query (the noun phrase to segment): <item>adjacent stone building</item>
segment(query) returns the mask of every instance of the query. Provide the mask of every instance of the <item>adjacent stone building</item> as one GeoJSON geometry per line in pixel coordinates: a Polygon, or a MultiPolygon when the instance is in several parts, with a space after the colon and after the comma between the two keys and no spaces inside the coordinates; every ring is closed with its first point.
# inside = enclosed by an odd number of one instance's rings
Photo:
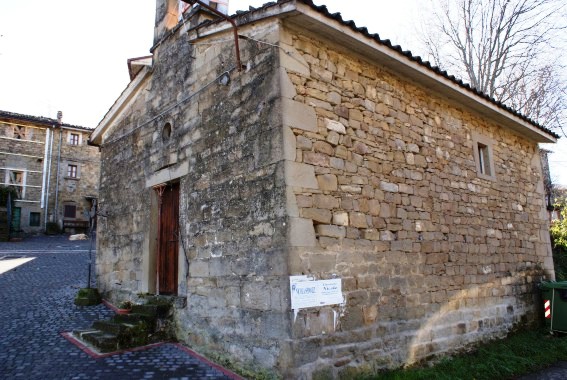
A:
{"type": "Polygon", "coordinates": [[[47,222],[56,222],[60,228],[66,227],[71,231],[88,226],[89,217],[88,213],[98,197],[98,186],[100,171],[100,155],[97,147],[87,146],[88,137],[92,130],[83,127],[62,123],[56,119],[19,114],[0,110],[0,177],[2,185],[15,187],[19,194],[13,211],[12,226],[13,233],[36,233],[45,231],[47,222]]]}
{"type": "Polygon", "coordinates": [[[177,1],[158,0],[152,62],[146,61],[90,137],[102,150],[100,205],[107,216],[100,224],[96,267],[100,289],[114,302],[143,293],[171,295],[180,298],[175,313],[179,339],[199,349],[219,352],[238,361],[271,369],[289,378],[333,377],[356,369],[394,367],[422,360],[505,334],[516,325],[535,321],[541,308],[535,302],[535,282],[554,277],[538,142],[555,142],[559,136],[405,51],[307,0],[282,0],[233,16],[239,37],[238,58],[231,23],[197,6],[179,18],[177,1]]]}

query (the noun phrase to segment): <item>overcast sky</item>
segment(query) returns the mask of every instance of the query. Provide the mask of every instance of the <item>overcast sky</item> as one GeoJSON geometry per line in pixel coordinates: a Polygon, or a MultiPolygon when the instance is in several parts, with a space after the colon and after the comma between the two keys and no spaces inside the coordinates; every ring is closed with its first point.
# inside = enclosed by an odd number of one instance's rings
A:
{"type": "MultiPolygon", "coordinates": [[[[57,0],[53,1],[37,0],[0,0],[0,110],[55,118],[58,110],[63,111],[63,122],[94,128],[129,82],[126,62],[128,58],[148,55],[153,39],[155,0],[100,0],[96,1],[74,0],[57,0]]],[[[326,4],[331,12],[341,12],[344,19],[352,19],[360,26],[366,26],[371,33],[379,33],[381,38],[387,38],[420,56],[414,37],[420,24],[420,17],[428,13],[424,0],[315,0],[316,4],[326,4]]],[[[552,176],[556,182],[567,186],[567,141],[550,148],[555,151],[551,156],[552,176]]],[[[260,7],[266,0],[229,0],[231,15],[238,9],[247,9],[249,5],[260,7]]]]}

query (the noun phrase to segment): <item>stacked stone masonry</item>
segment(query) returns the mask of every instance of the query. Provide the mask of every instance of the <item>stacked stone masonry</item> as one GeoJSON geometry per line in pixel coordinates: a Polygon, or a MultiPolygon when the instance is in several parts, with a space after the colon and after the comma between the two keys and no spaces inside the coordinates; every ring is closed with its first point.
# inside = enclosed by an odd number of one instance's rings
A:
{"type": "Polygon", "coordinates": [[[290,267],[291,274],[311,274],[319,278],[342,277],[346,304],[332,309],[301,312],[293,329],[299,360],[306,345],[316,352],[298,365],[303,373],[313,370],[336,375],[345,367],[364,362],[389,367],[408,364],[504,334],[514,326],[535,319],[534,284],[550,266],[545,218],[542,214],[543,194],[539,156],[537,145],[494,124],[382,68],[340,52],[337,46],[290,30],[288,39],[289,49],[302,57],[308,70],[286,70],[295,91],[292,99],[313,108],[317,124],[293,128],[296,162],[312,166],[317,183],[316,188],[292,187],[300,218],[312,221],[316,243],[311,247],[298,247],[291,252],[290,267]],[[493,180],[478,178],[472,137],[475,133],[492,139],[495,171],[493,180]],[[341,316],[336,323],[332,317],[334,311],[341,316]]]}
{"type": "MultiPolygon", "coordinates": [[[[178,337],[194,346],[228,352],[244,362],[261,362],[270,367],[278,366],[279,342],[289,337],[287,266],[285,256],[285,187],[281,160],[282,138],[280,115],[273,112],[279,95],[276,74],[277,52],[272,47],[249,42],[241,42],[243,58],[252,68],[238,73],[234,65],[234,49],[225,34],[202,40],[194,46],[186,41],[186,35],[173,36],[155,51],[151,77],[140,91],[149,95],[137,97],[102,148],[101,207],[108,212],[108,217],[101,221],[97,263],[99,287],[114,300],[129,298],[138,293],[156,291],[152,278],[157,202],[153,185],[173,180],[180,182],[180,233],[183,239],[180,250],[179,296],[187,297],[187,309],[177,310],[178,337]],[[189,99],[170,112],[141,128],[135,128],[182,99],[189,99]],[[218,80],[225,71],[231,75],[230,86],[219,85],[218,80]],[[163,129],[166,122],[172,126],[171,136],[164,138],[163,129]],[[121,177],[112,176],[116,172],[129,174],[121,177]]],[[[255,38],[274,43],[278,41],[278,25],[270,24],[253,30],[255,38]]]]}
{"type": "MultiPolygon", "coordinates": [[[[138,74],[129,90],[132,94],[99,133],[102,156],[100,205],[108,217],[101,220],[96,263],[99,287],[115,303],[140,293],[156,293],[156,248],[159,202],[155,185],[178,182],[180,187],[179,276],[178,297],[186,297],[187,307],[175,309],[178,338],[194,347],[226,355],[239,362],[267,368],[287,378],[337,377],[364,368],[392,368],[461,349],[480,341],[504,335],[515,326],[536,320],[534,283],[553,272],[543,204],[542,174],[537,144],[428,89],[321,36],[270,15],[240,24],[238,33],[250,38],[240,40],[243,70],[236,68],[231,29],[191,21],[165,35],[158,28],[152,67],[138,74]],[[296,275],[341,279],[344,304],[291,311],[289,276],[296,275]],[[494,173],[480,175],[475,149],[477,140],[489,146],[494,173]]],[[[165,0],[158,9],[157,20],[165,16],[165,0]]]]}
{"type": "Polygon", "coordinates": [[[56,222],[61,228],[65,220],[88,222],[93,199],[98,198],[98,186],[100,170],[100,158],[98,148],[86,145],[90,130],[66,124],[60,129],[57,125],[56,120],[45,118],[0,111],[0,182],[5,186],[16,186],[20,196],[15,205],[19,218],[14,224],[13,229],[27,233],[45,232],[45,222],[56,222]],[[65,214],[66,205],[74,206],[75,215],[65,214]],[[69,165],[74,166],[74,171],[70,172],[69,165]]]}

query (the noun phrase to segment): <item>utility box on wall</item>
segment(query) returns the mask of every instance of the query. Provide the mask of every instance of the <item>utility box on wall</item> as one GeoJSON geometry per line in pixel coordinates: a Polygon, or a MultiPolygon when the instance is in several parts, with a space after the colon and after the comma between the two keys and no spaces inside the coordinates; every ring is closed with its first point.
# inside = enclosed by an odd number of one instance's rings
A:
{"type": "Polygon", "coordinates": [[[552,333],[555,332],[567,332],[567,281],[561,282],[543,282],[540,286],[542,291],[544,306],[544,313],[546,325],[552,333]]]}

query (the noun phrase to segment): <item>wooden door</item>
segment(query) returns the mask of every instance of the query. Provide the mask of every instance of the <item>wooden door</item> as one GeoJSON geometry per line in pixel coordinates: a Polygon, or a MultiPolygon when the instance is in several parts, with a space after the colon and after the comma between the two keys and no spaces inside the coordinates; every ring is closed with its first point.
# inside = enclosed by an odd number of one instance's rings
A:
{"type": "Polygon", "coordinates": [[[160,201],[159,224],[158,253],[157,257],[158,263],[157,267],[158,287],[158,293],[168,295],[177,295],[178,276],[179,218],[179,183],[167,185],[163,190],[160,201]]]}

